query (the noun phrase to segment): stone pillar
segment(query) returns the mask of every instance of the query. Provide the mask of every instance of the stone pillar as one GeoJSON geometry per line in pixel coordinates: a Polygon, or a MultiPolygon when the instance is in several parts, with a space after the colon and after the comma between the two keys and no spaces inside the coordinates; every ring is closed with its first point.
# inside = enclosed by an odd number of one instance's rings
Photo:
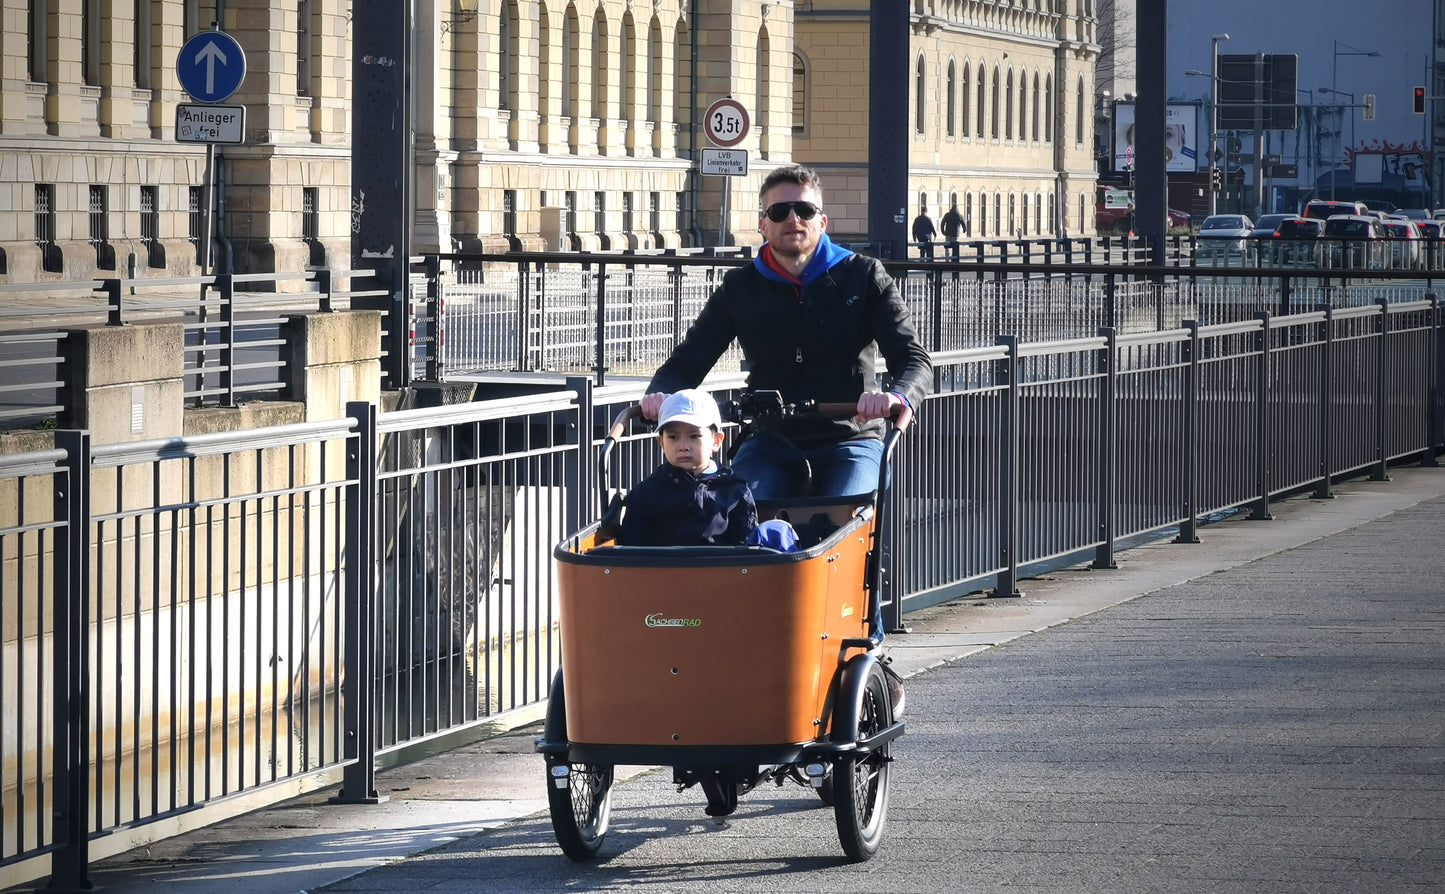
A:
{"type": "Polygon", "coordinates": [[[347,401],[359,400],[380,403],[380,373],[381,315],[380,311],[353,311],[344,313],[314,313],[289,316],[282,332],[288,343],[288,398],[305,404],[306,421],[320,421],[342,417],[347,401]]]}
{"type": "Polygon", "coordinates": [[[90,429],[95,444],[113,443],[179,436],[183,433],[183,362],[184,326],[178,324],[107,326],[69,330],[65,344],[66,362],[71,379],[67,413],[59,422],[59,427],[90,429]]]}

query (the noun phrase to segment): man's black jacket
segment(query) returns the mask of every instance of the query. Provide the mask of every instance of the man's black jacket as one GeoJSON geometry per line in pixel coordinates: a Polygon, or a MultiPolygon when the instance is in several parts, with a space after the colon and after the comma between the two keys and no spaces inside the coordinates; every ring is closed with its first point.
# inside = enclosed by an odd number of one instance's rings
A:
{"type": "MultiPolygon", "coordinates": [[[[780,390],[785,401],[855,402],[861,393],[876,389],[877,358],[881,352],[891,379],[887,389],[901,394],[916,411],[931,387],[931,360],[917,340],[907,308],[891,275],[875,260],[833,245],[825,233],[804,275],[804,286],[795,285],[767,267],[760,255],[753,263],[729,271],[671,357],[655,372],[647,391],[671,392],[699,385],[735,337],[743,350],[751,390],[780,390]]],[[[885,427],[881,419],[859,424],[850,418],[838,420],[798,417],[785,419],[773,429],[803,448],[863,437],[880,437],[885,427]]]]}

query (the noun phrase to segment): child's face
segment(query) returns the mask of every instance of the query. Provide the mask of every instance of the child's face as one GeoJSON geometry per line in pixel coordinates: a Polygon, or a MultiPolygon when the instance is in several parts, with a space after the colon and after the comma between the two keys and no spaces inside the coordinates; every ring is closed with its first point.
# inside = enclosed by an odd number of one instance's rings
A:
{"type": "Polygon", "coordinates": [[[724,439],[723,433],[678,422],[672,422],[663,427],[657,435],[666,461],[671,465],[690,471],[696,471],[706,468],[724,439]]]}

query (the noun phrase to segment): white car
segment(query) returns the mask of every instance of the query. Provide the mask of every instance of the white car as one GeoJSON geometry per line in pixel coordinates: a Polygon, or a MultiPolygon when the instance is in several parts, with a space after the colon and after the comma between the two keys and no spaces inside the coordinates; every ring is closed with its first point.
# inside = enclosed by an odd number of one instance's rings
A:
{"type": "Polygon", "coordinates": [[[1244,253],[1250,233],[1255,227],[1249,217],[1241,214],[1216,214],[1206,218],[1202,224],[1197,237],[1201,241],[1210,240],[1200,247],[1216,251],[1244,253]]]}

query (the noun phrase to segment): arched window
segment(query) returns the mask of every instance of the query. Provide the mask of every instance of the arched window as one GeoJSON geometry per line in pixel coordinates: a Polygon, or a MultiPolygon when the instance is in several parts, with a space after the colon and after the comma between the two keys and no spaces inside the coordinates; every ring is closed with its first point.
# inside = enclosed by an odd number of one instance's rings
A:
{"type": "Polygon", "coordinates": [[[673,121],[676,127],[675,136],[675,145],[678,152],[686,148],[689,152],[695,147],[682,141],[690,137],[690,129],[692,121],[692,109],[690,101],[692,72],[691,68],[690,39],[685,18],[680,16],[674,30],[673,53],[674,67],[673,90],[673,121]]]}
{"type": "Polygon", "coordinates": [[[1051,143],[1053,139],[1054,112],[1052,82],[1051,75],[1046,75],[1044,91],[1044,139],[1045,143],[1051,143]]]}
{"type": "Polygon", "coordinates": [[[994,224],[994,234],[996,237],[1001,235],[1002,219],[1002,194],[997,192],[994,196],[994,206],[993,210],[994,224]]]}
{"type": "Polygon", "coordinates": [[[971,120],[972,99],[971,92],[970,66],[966,63],[962,66],[960,90],[962,135],[968,137],[971,120]]]}
{"type": "Polygon", "coordinates": [[[987,237],[988,233],[988,197],[986,192],[980,194],[977,236],[981,239],[987,237]]]}
{"type": "MultiPolygon", "coordinates": [[[[552,107],[552,101],[555,96],[555,86],[552,80],[553,72],[554,50],[551,42],[550,19],[545,9],[541,9],[538,24],[539,45],[538,112],[544,121],[554,114],[552,107]]],[[[544,142],[543,151],[547,150],[544,142]]]]}
{"type": "Polygon", "coordinates": [[[659,126],[663,119],[663,103],[666,92],[662,79],[663,65],[663,42],[661,32],[661,24],[658,18],[654,16],[649,24],[647,54],[647,74],[646,99],[648,120],[659,126]]]}
{"type": "Polygon", "coordinates": [[[1018,86],[1018,137],[1021,142],[1028,138],[1026,125],[1027,115],[1027,72],[1021,71],[1018,86]]]}
{"type": "Polygon", "coordinates": [[[1055,194],[1051,193],[1048,200],[1049,230],[1051,234],[1057,236],[1058,234],[1056,216],[1056,199],[1055,194]]]}
{"type": "Polygon", "coordinates": [[[948,137],[956,137],[956,100],[955,96],[956,86],[956,70],[954,61],[950,60],[947,69],[945,90],[946,112],[946,133],[948,137]]]}
{"type": "Polygon", "coordinates": [[[807,70],[806,61],[803,55],[795,50],[793,54],[792,87],[792,131],[795,136],[802,136],[806,135],[807,87],[807,70]]]}
{"type": "Polygon", "coordinates": [[[636,30],[633,18],[630,12],[623,16],[621,38],[621,50],[622,56],[620,92],[620,118],[628,122],[633,121],[638,92],[636,30]]]}
{"type": "Polygon", "coordinates": [[[580,26],[575,7],[569,6],[566,15],[561,52],[561,60],[563,67],[561,104],[562,114],[573,119],[580,117],[582,111],[578,77],[582,67],[580,56],[580,26]]]}
{"type": "Polygon", "coordinates": [[[1075,119],[1075,140],[1077,145],[1082,145],[1084,141],[1085,101],[1084,83],[1081,76],[1077,85],[1075,119]]]}
{"type": "Polygon", "coordinates": [[[1014,74],[1011,68],[1007,74],[1005,93],[1006,112],[1004,121],[1005,125],[1005,139],[1013,140],[1014,133],[1013,129],[1014,121],[1014,74]]]}
{"type": "Polygon", "coordinates": [[[1000,134],[1000,115],[1001,107],[1000,86],[1001,78],[999,70],[996,66],[993,73],[992,90],[990,97],[991,111],[990,123],[991,123],[990,135],[991,139],[998,139],[1000,134]]]}
{"type": "Polygon", "coordinates": [[[1008,200],[1008,229],[1006,235],[1014,236],[1019,233],[1016,218],[1016,196],[1010,192],[1008,200]]]}
{"type": "Polygon", "coordinates": [[[600,8],[594,16],[592,34],[592,71],[593,77],[591,111],[591,117],[600,121],[608,117],[607,99],[608,83],[608,70],[607,49],[608,35],[607,22],[600,8]]]}
{"type": "Polygon", "coordinates": [[[1040,114],[1040,89],[1039,78],[1036,72],[1033,79],[1032,89],[1031,116],[1031,139],[1036,142],[1040,139],[1040,135],[1039,118],[1040,114]]]}
{"type": "Polygon", "coordinates": [[[925,81],[926,69],[926,62],[921,54],[917,57],[915,77],[915,132],[919,134],[925,133],[926,108],[926,85],[925,81]]]}
{"type": "Polygon", "coordinates": [[[976,90],[976,137],[982,140],[986,135],[986,69],[981,62],[977,69],[978,80],[976,90]]]}
{"type": "Polygon", "coordinates": [[[505,5],[500,12],[498,23],[498,49],[500,57],[497,62],[498,81],[497,98],[497,109],[504,110],[511,110],[510,100],[512,92],[511,74],[513,65],[511,53],[512,51],[509,9],[505,5]]]}

